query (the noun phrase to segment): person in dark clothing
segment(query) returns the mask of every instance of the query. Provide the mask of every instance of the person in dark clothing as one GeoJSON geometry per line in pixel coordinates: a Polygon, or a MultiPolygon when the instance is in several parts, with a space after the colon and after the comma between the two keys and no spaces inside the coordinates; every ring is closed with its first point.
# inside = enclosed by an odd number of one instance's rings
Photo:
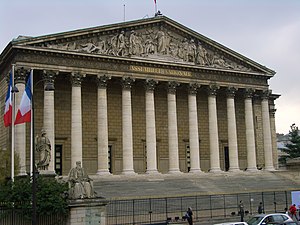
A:
{"type": "Polygon", "coordinates": [[[185,215],[185,217],[187,220],[189,224],[189,225],[193,225],[193,213],[191,207],[188,207],[188,209],[185,215]]]}
{"type": "Polygon", "coordinates": [[[241,219],[241,222],[244,222],[244,205],[242,199],[239,204],[239,211],[241,219]]]}
{"type": "Polygon", "coordinates": [[[260,202],[258,208],[258,214],[262,214],[264,211],[262,202],[260,202]]]}

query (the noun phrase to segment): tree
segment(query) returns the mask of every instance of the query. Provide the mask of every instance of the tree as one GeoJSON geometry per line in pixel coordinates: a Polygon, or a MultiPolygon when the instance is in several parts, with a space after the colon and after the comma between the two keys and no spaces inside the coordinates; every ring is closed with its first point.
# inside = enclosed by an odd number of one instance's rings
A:
{"type": "Polygon", "coordinates": [[[281,150],[289,155],[285,158],[295,158],[300,157],[300,140],[299,131],[298,127],[294,124],[293,123],[290,127],[291,129],[289,132],[289,142],[284,146],[287,147],[281,150]]]}
{"type": "MultiPolygon", "coordinates": [[[[36,181],[37,183],[36,198],[37,196],[37,214],[40,215],[62,214],[66,215],[68,212],[68,197],[67,193],[68,189],[68,184],[65,182],[60,182],[52,177],[48,177],[38,176],[36,181]]],[[[21,212],[24,217],[28,217],[30,219],[32,211],[32,186],[31,179],[28,175],[27,177],[16,177],[14,183],[10,180],[0,182],[0,202],[4,202],[8,208],[16,208],[21,209],[21,212]]]]}
{"type": "MultiPolygon", "coordinates": [[[[4,181],[7,178],[11,176],[11,151],[0,149],[0,157],[1,161],[0,170],[0,182],[4,181]]],[[[18,174],[19,172],[19,157],[15,151],[14,156],[14,170],[15,174],[18,174]]]]}

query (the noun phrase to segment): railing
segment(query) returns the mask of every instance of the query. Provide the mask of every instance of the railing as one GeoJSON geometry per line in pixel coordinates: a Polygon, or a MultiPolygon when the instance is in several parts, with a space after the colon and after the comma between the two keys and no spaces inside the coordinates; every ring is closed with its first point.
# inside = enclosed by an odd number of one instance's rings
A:
{"type": "MultiPolygon", "coordinates": [[[[219,195],[200,195],[180,197],[153,198],[143,199],[111,200],[107,207],[106,225],[113,225],[142,224],[165,224],[168,222],[173,222],[180,221],[185,213],[188,207],[192,207],[195,221],[202,221],[215,220],[224,218],[230,220],[238,220],[238,203],[243,199],[245,213],[249,215],[257,213],[257,208],[260,202],[262,202],[266,213],[275,212],[284,212],[284,209],[289,207],[291,203],[291,191],[277,191],[275,192],[262,192],[219,195]]],[[[5,205],[0,203],[0,225],[31,225],[30,215],[24,216],[24,210],[17,208],[10,208],[5,205]]],[[[65,225],[67,221],[67,217],[59,213],[54,215],[38,215],[37,219],[39,225],[65,225]]]]}
{"type": "Polygon", "coordinates": [[[182,220],[185,213],[188,207],[192,207],[194,215],[194,220],[199,221],[204,221],[212,219],[225,218],[229,218],[234,217],[235,220],[238,215],[238,205],[241,199],[243,200],[245,213],[249,215],[257,213],[257,208],[260,202],[262,202],[266,213],[271,212],[283,212],[291,203],[291,193],[288,191],[278,191],[274,192],[245,193],[239,194],[214,195],[204,196],[198,195],[196,196],[180,197],[156,198],[142,199],[118,200],[110,201],[110,203],[107,207],[107,225],[144,224],[162,224],[168,222],[174,222],[182,220]]]}
{"type": "MultiPolygon", "coordinates": [[[[27,213],[31,210],[26,211],[24,208],[12,207],[7,207],[5,203],[0,203],[0,224],[3,225],[31,225],[32,223],[31,218],[31,214],[27,213]]],[[[39,215],[37,218],[37,224],[42,225],[66,225],[67,221],[67,216],[59,213],[51,215],[39,215]]]]}

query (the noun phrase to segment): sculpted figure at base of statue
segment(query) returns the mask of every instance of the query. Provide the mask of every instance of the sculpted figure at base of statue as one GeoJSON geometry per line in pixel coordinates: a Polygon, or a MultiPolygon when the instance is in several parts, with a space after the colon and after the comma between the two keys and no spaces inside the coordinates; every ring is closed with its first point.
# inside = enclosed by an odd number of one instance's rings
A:
{"type": "Polygon", "coordinates": [[[48,167],[51,160],[51,145],[50,141],[47,137],[46,135],[46,131],[43,129],[42,128],[40,135],[37,136],[35,140],[36,146],[36,151],[38,152],[39,156],[39,160],[37,164],[37,168],[41,170],[48,170],[48,167]]]}
{"type": "Polygon", "coordinates": [[[74,199],[93,198],[95,197],[95,194],[93,186],[93,181],[87,174],[81,166],[81,162],[77,160],[76,165],[76,167],[72,168],[69,173],[68,181],[69,185],[69,198],[74,199]]]}

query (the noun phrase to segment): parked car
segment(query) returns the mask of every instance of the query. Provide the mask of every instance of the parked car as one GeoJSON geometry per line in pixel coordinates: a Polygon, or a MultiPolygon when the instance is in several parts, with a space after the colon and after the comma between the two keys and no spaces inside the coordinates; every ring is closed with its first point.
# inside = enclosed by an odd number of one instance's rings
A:
{"type": "Polygon", "coordinates": [[[294,222],[289,221],[289,222],[278,223],[274,222],[275,223],[270,223],[267,225],[299,225],[300,223],[297,221],[292,221],[294,222]]]}
{"type": "MultiPolygon", "coordinates": [[[[254,216],[250,218],[247,222],[248,225],[258,225],[275,224],[283,224],[289,222],[294,222],[287,214],[279,213],[274,213],[272,214],[259,214],[254,216]]],[[[293,225],[295,224],[291,224],[289,225],[293,225]]]]}

